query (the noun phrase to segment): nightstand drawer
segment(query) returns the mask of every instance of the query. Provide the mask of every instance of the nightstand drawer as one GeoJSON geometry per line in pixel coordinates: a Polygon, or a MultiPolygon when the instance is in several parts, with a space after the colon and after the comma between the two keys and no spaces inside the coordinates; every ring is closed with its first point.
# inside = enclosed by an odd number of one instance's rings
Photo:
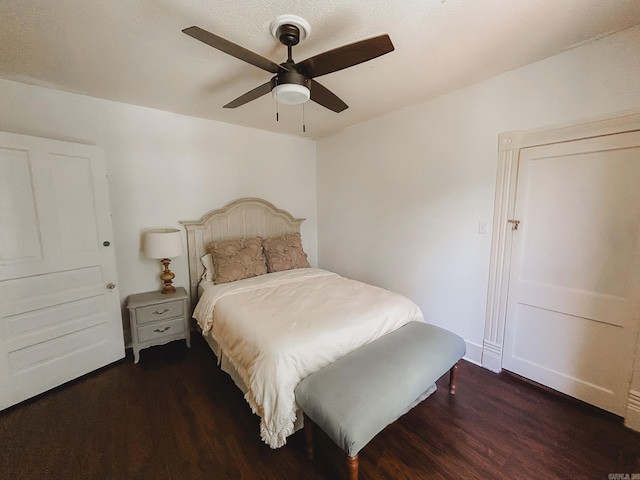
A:
{"type": "Polygon", "coordinates": [[[184,333],[184,318],[176,318],[171,320],[141,327],[138,328],[138,340],[140,343],[144,342],[157,340],[162,338],[184,333]]]}
{"type": "Polygon", "coordinates": [[[138,325],[146,323],[158,321],[184,315],[183,310],[183,300],[178,300],[176,301],[169,302],[137,308],[136,313],[137,321],[138,325]]]}

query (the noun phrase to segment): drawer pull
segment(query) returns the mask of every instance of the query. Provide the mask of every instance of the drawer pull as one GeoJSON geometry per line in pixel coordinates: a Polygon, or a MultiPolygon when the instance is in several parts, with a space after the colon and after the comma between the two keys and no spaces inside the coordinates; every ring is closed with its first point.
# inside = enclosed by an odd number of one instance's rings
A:
{"type": "Polygon", "coordinates": [[[165,309],[161,311],[157,311],[151,312],[155,315],[161,315],[166,313],[170,311],[170,309],[166,308],[165,309]]]}
{"type": "Polygon", "coordinates": [[[167,326],[161,329],[154,329],[154,332],[161,333],[165,332],[166,331],[172,327],[169,326],[167,326]]]}

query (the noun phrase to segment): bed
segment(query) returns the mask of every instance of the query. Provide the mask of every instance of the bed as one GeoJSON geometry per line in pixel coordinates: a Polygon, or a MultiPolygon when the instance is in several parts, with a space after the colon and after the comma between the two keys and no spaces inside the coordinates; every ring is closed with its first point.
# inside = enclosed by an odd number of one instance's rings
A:
{"type": "MultiPolygon", "coordinates": [[[[242,391],[253,412],[260,417],[261,439],[273,449],[285,445],[287,437],[302,426],[302,416],[295,401],[294,390],[300,380],[349,353],[410,322],[424,322],[420,309],[409,299],[380,288],[345,278],[332,272],[311,267],[306,260],[300,237],[302,220],[262,199],[244,198],[208,213],[199,220],[181,222],[186,228],[191,295],[195,318],[204,337],[215,354],[222,369],[229,374],[242,391]],[[237,275],[237,262],[243,263],[245,271],[237,275]],[[260,251],[264,257],[264,269],[261,264],[260,251]]],[[[415,401],[420,401],[433,392],[432,388],[415,401]]]]}

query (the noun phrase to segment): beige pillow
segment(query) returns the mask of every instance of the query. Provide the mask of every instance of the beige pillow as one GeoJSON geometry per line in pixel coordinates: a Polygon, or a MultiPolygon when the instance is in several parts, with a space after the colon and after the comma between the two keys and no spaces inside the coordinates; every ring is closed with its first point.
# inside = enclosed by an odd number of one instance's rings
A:
{"type": "Polygon", "coordinates": [[[233,239],[214,242],[210,245],[209,249],[212,255],[213,259],[215,274],[215,283],[218,284],[226,283],[267,273],[267,269],[260,236],[247,239],[233,239]]]}
{"type": "Polygon", "coordinates": [[[267,262],[268,272],[275,272],[299,268],[306,268],[310,267],[307,257],[302,248],[301,237],[299,233],[288,234],[277,237],[264,239],[262,241],[267,262]]]}

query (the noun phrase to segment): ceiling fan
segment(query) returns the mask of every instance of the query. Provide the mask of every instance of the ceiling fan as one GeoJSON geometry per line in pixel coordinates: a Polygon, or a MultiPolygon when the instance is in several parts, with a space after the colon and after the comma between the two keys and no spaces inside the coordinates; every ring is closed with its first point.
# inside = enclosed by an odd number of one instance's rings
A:
{"type": "Polygon", "coordinates": [[[280,15],[272,22],[270,28],[272,35],[287,47],[287,60],[283,63],[277,64],[253,52],[194,25],[181,31],[186,34],[212,47],[271,73],[276,74],[271,80],[247,92],[224,106],[224,108],[236,108],[271,92],[277,103],[295,105],[305,103],[309,99],[333,111],[338,113],[348,108],[347,104],[329,90],[313,79],[314,78],[347,68],[370,60],[395,50],[390,38],[387,34],[360,41],[327,51],[296,63],[292,57],[292,47],[310,35],[310,25],[302,18],[295,15],[280,15]]]}

